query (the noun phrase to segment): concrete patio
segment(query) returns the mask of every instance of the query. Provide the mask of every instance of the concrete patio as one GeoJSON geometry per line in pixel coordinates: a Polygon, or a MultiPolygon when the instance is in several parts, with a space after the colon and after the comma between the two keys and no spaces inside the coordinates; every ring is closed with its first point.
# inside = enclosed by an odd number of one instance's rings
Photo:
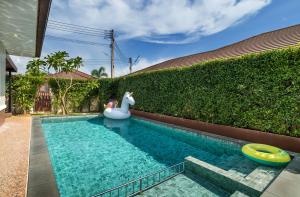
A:
{"type": "Polygon", "coordinates": [[[1,115],[0,128],[0,178],[0,192],[1,190],[0,196],[10,197],[14,197],[25,196],[26,192],[27,184],[28,171],[30,140],[31,120],[31,116],[16,116],[6,117],[1,115]]]}

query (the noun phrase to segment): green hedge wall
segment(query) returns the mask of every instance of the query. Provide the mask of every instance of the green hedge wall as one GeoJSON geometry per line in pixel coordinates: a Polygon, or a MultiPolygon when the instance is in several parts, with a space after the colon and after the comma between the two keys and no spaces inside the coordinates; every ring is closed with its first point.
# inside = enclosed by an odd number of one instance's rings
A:
{"type": "Polygon", "coordinates": [[[104,109],[104,104],[108,104],[107,103],[110,98],[117,98],[118,84],[118,79],[111,79],[107,78],[105,79],[100,79],[99,95],[100,101],[100,111],[103,111],[104,109]]]}
{"type": "Polygon", "coordinates": [[[123,95],[125,91],[133,91],[136,104],[133,108],[138,110],[204,121],[206,122],[259,130],[269,132],[292,136],[300,136],[300,56],[300,47],[271,51],[263,53],[248,55],[238,58],[219,60],[202,63],[188,67],[172,69],[168,69],[133,75],[118,79],[117,92],[119,98],[123,95]]]}

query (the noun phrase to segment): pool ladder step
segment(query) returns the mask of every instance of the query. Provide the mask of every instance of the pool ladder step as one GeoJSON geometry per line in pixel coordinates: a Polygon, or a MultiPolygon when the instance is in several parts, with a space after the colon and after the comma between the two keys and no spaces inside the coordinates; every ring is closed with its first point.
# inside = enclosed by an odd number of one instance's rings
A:
{"type": "Polygon", "coordinates": [[[160,184],[184,172],[185,168],[185,161],[180,163],[172,166],[158,171],[137,179],[133,180],[121,185],[110,189],[98,194],[97,194],[92,197],[110,197],[115,196],[113,197],[126,196],[134,196],[141,193],[142,192],[160,184]]]}

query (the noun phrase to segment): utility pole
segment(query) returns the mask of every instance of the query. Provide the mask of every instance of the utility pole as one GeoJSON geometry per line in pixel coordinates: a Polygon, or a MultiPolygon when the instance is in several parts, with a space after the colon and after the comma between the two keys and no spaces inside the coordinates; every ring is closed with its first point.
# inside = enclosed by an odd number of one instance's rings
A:
{"type": "Polygon", "coordinates": [[[129,69],[131,75],[132,72],[132,58],[130,56],[129,61],[129,69]]]}
{"type": "Polygon", "coordinates": [[[111,49],[111,78],[114,78],[114,71],[115,67],[114,62],[114,51],[115,45],[114,47],[115,43],[115,37],[113,28],[111,31],[111,47],[110,45],[111,49]]]}

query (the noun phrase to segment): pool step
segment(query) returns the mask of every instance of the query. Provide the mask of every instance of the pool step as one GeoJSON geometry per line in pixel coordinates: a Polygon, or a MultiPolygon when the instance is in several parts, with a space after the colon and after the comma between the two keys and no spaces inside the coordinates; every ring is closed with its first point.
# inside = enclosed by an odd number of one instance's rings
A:
{"type": "Polygon", "coordinates": [[[250,197],[244,193],[239,191],[235,191],[230,197],[250,197]]]}
{"type": "Polygon", "coordinates": [[[275,168],[264,166],[258,166],[257,168],[246,177],[244,178],[245,182],[247,181],[250,185],[260,191],[264,191],[265,188],[279,175],[281,171],[275,170],[273,169],[275,168]]]}
{"type": "Polygon", "coordinates": [[[254,170],[259,166],[245,157],[244,159],[237,161],[235,165],[228,170],[227,171],[233,175],[231,176],[242,177],[244,178],[250,174],[248,173],[254,170]]]}
{"type": "Polygon", "coordinates": [[[262,192],[261,188],[256,188],[254,184],[253,185],[252,180],[244,178],[245,177],[232,176],[232,173],[229,172],[225,170],[212,165],[205,162],[197,159],[193,157],[190,156],[186,158],[185,169],[186,171],[190,171],[208,180],[209,180],[220,187],[233,193],[238,190],[248,195],[253,196],[259,196],[262,192]]]}
{"type": "Polygon", "coordinates": [[[150,189],[145,191],[138,195],[136,196],[145,197],[161,196],[164,197],[170,196],[177,197],[187,197],[210,196],[212,197],[217,196],[222,196],[226,197],[226,196],[230,197],[230,193],[213,184],[202,178],[194,175],[190,173],[183,173],[185,174],[180,174],[172,178],[167,181],[160,184],[150,189]]]}

